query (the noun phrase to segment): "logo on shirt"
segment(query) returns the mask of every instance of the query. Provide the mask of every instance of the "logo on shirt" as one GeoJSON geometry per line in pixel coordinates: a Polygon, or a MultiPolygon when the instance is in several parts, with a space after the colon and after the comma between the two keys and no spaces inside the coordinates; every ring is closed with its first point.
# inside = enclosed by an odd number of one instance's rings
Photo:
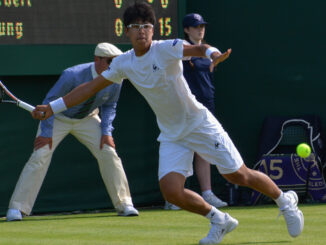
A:
{"type": "Polygon", "coordinates": [[[179,40],[177,39],[176,38],[173,42],[172,46],[175,46],[177,44],[179,40]]]}
{"type": "Polygon", "coordinates": [[[218,149],[220,143],[216,141],[215,144],[215,149],[218,149]]]}
{"type": "Polygon", "coordinates": [[[159,67],[154,64],[153,65],[153,72],[155,72],[159,70],[159,67]]]}

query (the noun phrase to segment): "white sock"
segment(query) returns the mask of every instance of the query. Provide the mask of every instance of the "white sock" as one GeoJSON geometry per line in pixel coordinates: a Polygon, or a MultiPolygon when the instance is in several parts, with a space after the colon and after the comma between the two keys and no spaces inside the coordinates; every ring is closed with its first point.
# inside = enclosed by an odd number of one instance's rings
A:
{"type": "Polygon", "coordinates": [[[203,198],[205,196],[211,195],[209,194],[213,194],[212,190],[210,188],[209,190],[203,191],[202,194],[203,198]]]}
{"type": "Polygon", "coordinates": [[[282,191],[281,192],[280,196],[276,199],[274,200],[280,209],[282,209],[287,205],[289,201],[287,197],[286,199],[286,197],[282,191]]]}
{"type": "Polygon", "coordinates": [[[216,208],[213,205],[210,211],[205,217],[209,219],[211,223],[216,223],[214,224],[220,223],[224,223],[225,219],[225,213],[224,213],[220,211],[216,208]]]}

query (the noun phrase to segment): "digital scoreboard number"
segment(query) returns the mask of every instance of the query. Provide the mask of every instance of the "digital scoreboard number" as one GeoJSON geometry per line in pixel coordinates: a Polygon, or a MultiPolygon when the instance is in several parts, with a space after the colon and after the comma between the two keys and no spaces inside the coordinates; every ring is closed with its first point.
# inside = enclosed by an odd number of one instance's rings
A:
{"type": "MultiPolygon", "coordinates": [[[[129,5],[134,3],[134,0],[0,0],[0,44],[95,44],[101,42],[122,43],[129,43],[128,38],[124,35],[125,29],[122,18],[124,11],[129,5]]],[[[157,22],[155,26],[153,39],[172,39],[178,37],[178,0],[147,0],[147,2],[153,6],[156,14],[157,22]]]]}

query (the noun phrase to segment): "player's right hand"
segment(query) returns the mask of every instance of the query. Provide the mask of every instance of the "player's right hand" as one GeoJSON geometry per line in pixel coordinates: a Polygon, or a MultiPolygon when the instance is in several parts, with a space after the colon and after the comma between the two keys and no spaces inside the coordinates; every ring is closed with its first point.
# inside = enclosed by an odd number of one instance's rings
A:
{"type": "Polygon", "coordinates": [[[32,117],[35,119],[41,120],[45,120],[52,116],[53,114],[53,113],[52,109],[50,105],[37,105],[35,109],[34,109],[32,113],[32,117]]]}
{"type": "Polygon", "coordinates": [[[218,52],[213,52],[211,56],[212,60],[212,62],[209,68],[212,73],[214,69],[214,67],[215,67],[220,63],[227,59],[230,55],[232,51],[233,50],[229,49],[227,51],[221,54],[218,52]]]}

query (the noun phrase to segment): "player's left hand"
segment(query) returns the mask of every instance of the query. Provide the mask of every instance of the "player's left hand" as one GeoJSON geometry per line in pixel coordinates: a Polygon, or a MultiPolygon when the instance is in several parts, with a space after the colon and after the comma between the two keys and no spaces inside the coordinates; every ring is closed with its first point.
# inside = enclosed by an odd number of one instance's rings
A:
{"type": "Polygon", "coordinates": [[[53,113],[52,109],[50,105],[37,105],[35,109],[34,109],[32,113],[32,117],[35,119],[41,120],[45,120],[52,116],[53,114],[53,113]]]}
{"type": "Polygon", "coordinates": [[[103,148],[104,144],[106,144],[112,147],[113,148],[115,148],[115,145],[113,137],[108,135],[102,135],[101,139],[100,148],[101,149],[103,148]]]}
{"type": "Polygon", "coordinates": [[[220,63],[227,59],[231,53],[232,51],[232,49],[228,49],[227,51],[221,54],[219,52],[215,52],[211,54],[212,62],[209,68],[211,72],[213,72],[214,68],[215,67],[220,63]]]}

